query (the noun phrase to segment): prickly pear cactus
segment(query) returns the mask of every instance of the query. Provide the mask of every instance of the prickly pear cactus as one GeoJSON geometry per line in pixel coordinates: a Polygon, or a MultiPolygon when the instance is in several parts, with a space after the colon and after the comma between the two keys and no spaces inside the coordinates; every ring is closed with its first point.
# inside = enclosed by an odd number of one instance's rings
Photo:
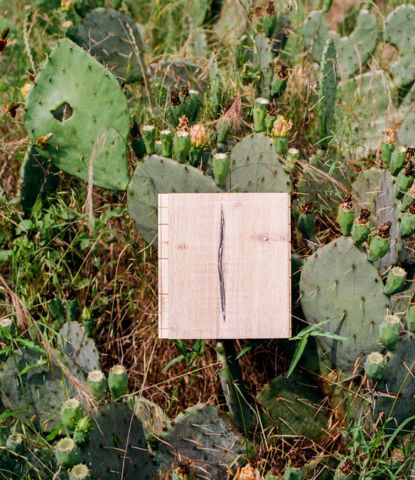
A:
{"type": "Polygon", "coordinates": [[[336,46],[340,77],[345,78],[349,78],[361,69],[369,60],[376,47],[378,38],[378,29],[375,15],[366,9],[362,9],[357,17],[355,28],[348,37],[340,37],[337,32],[330,31],[326,18],[322,11],[315,11],[310,14],[302,27],[302,33],[306,49],[310,50],[314,61],[320,62],[321,60],[324,48],[328,39],[333,39],[336,46]]]}
{"type": "Polygon", "coordinates": [[[85,181],[92,177],[94,185],[112,190],[125,190],[129,181],[127,163],[126,141],[129,133],[130,121],[126,99],[116,79],[101,65],[86,52],[68,39],[59,41],[50,54],[28,95],[25,118],[25,125],[33,144],[41,144],[47,157],[58,168],[85,181]]]}
{"type": "Polygon", "coordinates": [[[259,33],[255,36],[254,57],[254,63],[260,74],[260,83],[259,88],[261,95],[266,98],[270,96],[270,91],[273,74],[273,57],[274,59],[272,44],[272,40],[267,37],[264,33],[259,33]]]}
{"type": "Polygon", "coordinates": [[[384,294],[384,287],[382,279],[374,265],[368,261],[366,254],[355,247],[351,238],[340,237],[319,249],[305,261],[300,279],[300,291],[302,307],[307,320],[314,324],[325,322],[321,327],[323,331],[331,332],[346,338],[342,341],[318,337],[319,343],[325,351],[332,365],[347,374],[353,372],[356,360],[360,358],[363,366],[363,357],[375,349],[379,341],[379,325],[391,307],[390,299],[384,294]]]}
{"type": "Polygon", "coordinates": [[[278,377],[265,387],[258,397],[258,401],[263,407],[263,421],[264,427],[275,431],[275,435],[286,435],[303,436],[318,441],[325,438],[328,424],[328,416],[326,411],[322,407],[323,397],[315,382],[310,381],[310,377],[298,372],[294,372],[288,379],[283,376],[278,377]]]}
{"type": "Polygon", "coordinates": [[[207,176],[200,170],[186,164],[181,164],[169,158],[165,158],[157,155],[152,155],[145,158],[144,162],[138,166],[134,174],[128,187],[128,208],[131,216],[134,220],[137,227],[141,234],[148,243],[155,239],[157,232],[157,211],[158,201],[157,197],[158,193],[185,193],[189,192],[202,193],[218,192],[219,190],[211,177],[207,176]]]}
{"type": "MultiPolygon", "coordinates": [[[[375,383],[374,400],[374,416],[376,420],[380,414],[384,420],[389,419],[386,425],[388,430],[393,431],[404,421],[415,414],[414,402],[413,401],[415,394],[415,383],[414,379],[415,367],[415,335],[410,332],[406,331],[400,337],[397,343],[392,349],[388,350],[383,354],[384,364],[384,369],[379,381],[375,383]]],[[[406,424],[405,432],[413,426],[414,422],[406,424]]]]}
{"type": "Polygon", "coordinates": [[[130,83],[141,79],[144,68],[142,42],[139,30],[137,26],[129,16],[123,13],[112,9],[99,8],[88,13],[83,21],[78,27],[77,31],[73,38],[75,42],[96,58],[99,62],[106,66],[121,83],[130,83]]]}
{"type": "MultiPolygon", "coordinates": [[[[387,73],[381,70],[371,71],[339,83],[337,99],[336,116],[338,125],[344,125],[345,131],[352,132],[349,141],[354,149],[354,155],[360,158],[366,158],[369,153],[377,149],[384,136],[385,129],[390,126],[391,119],[390,108],[394,96],[392,83],[387,73]],[[385,92],[391,92],[392,100],[389,95],[385,95],[385,92]]],[[[399,117],[399,112],[394,113],[399,117]]]]}
{"type": "Polygon", "coordinates": [[[58,175],[58,171],[45,156],[41,150],[35,146],[30,146],[26,154],[22,167],[20,194],[20,199],[22,208],[26,215],[30,215],[33,207],[38,199],[43,203],[47,201],[48,197],[56,190],[59,180],[58,175]]]}
{"type": "Polygon", "coordinates": [[[329,38],[323,52],[320,69],[319,88],[319,99],[318,110],[320,122],[320,144],[323,148],[327,147],[333,134],[334,126],[334,119],[337,83],[337,65],[336,48],[333,40],[329,38]]]}
{"type": "MultiPolygon", "coordinates": [[[[44,431],[51,431],[60,421],[59,415],[62,404],[67,397],[73,397],[75,393],[73,387],[65,377],[61,369],[56,366],[49,366],[46,358],[37,353],[27,350],[13,352],[6,361],[0,374],[0,387],[2,403],[9,409],[21,409],[24,413],[22,415],[26,416],[44,431]]],[[[84,381],[84,373],[78,369],[68,357],[63,361],[70,370],[80,381],[84,381]]]]}
{"type": "Polygon", "coordinates": [[[373,167],[358,176],[352,187],[352,192],[356,201],[356,205],[360,208],[367,208],[372,214],[372,221],[377,227],[388,221],[392,222],[390,231],[391,241],[389,252],[379,261],[378,265],[379,271],[384,271],[392,265],[396,264],[399,260],[402,249],[402,240],[399,234],[399,205],[395,196],[394,177],[386,170],[378,169],[373,167]]]}
{"type": "Polygon", "coordinates": [[[415,78],[415,66],[413,61],[413,57],[415,52],[415,36],[413,33],[413,25],[415,21],[415,6],[411,5],[400,5],[388,15],[384,23],[384,41],[394,46],[398,49],[399,53],[398,59],[390,67],[390,71],[397,86],[403,87],[413,82],[415,78]]]}
{"type": "Polygon", "coordinates": [[[190,462],[190,468],[195,478],[213,478],[219,480],[228,480],[228,469],[237,464],[245,450],[242,443],[242,437],[234,431],[228,421],[219,416],[217,409],[212,405],[197,404],[181,413],[175,419],[173,428],[168,431],[163,437],[163,441],[156,453],[156,458],[160,462],[161,468],[165,470],[180,463],[181,459],[185,459],[190,462]]]}
{"type": "Polygon", "coordinates": [[[75,321],[71,321],[65,323],[60,330],[58,336],[58,341],[63,353],[67,355],[73,362],[85,372],[88,373],[94,370],[101,370],[98,350],[97,349],[94,341],[88,337],[87,333],[84,327],[81,323],[75,321]]]}
{"type": "Polygon", "coordinates": [[[84,462],[91,471],[93,478],[105,480],[117,480],[121,478],[139,478],[145,480],[152,480],[157,477],[152,458],[148,450],[142,426],[133,413],[124,403],[114,403],[101,407],[97,413],[91,416],[93,427],[88,443],[84,449],[84,462]]]}
{"type": "Polygon", "coordinates": [[[290,192],[291,188],[291,183],[290,176],[284,171],[284,162],[276,155],[271,138],[262,133],[255,133],[246,137],[235,146],[231,153],[231,168],[229,177],[228,188],[229,191],[249,192],[290,192]]]}

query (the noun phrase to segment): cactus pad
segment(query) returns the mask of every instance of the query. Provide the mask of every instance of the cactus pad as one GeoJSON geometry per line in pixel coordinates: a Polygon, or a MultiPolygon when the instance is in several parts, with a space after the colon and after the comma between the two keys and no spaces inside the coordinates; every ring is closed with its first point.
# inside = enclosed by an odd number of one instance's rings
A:
{"type": "Polygon", "coordinates": [[[40,149],[35,146],[31,146],[27,151],[22,168],[21,178],[20,197],[22,208],[26,215],[29,215],[35,203],[39,199],[43,202],[47,201],[48,196],[52,194],[56,190],[59,180],[58,175],[58,171],[42,153],[40,149]]]}
{"type": "MultiPolygon", "coordinates": [[[[414,415],[415,411],[414,405],[415,387],[414,375],[415,373],[415,335],[407,331],[399,340],[391,352],[386,353],[386,363],[385,370],[383,374],[383,380],[376,384],[375,401],[375,419],[381,413],[385,415],[385,418],[392,418],[394,421],[387,423],[387,427],[393,431],[398,425],[408,418],[414,415]]],[[[411,428],[408,424],[405,429],[411,428]]]]}
{"type": "Polygon", "coordinates": [[[353,372],[355,361],[376,349],[379,342],[379,325],[391,307],[389,299],[383,293],[384,284],[376,268],[367,259],[367,255],[356,248],[350,238],[341,237],[320,248],[306,260],[302,271],[300,285],[302,307],[307,320],[314,324],[325,322],[321,329],[347,338],[343,341],[318,337],[319,342],[327,353],[330,360],[334,367],[347,373],[353,372]]]}
{"type": "Polygon", "coordinates": [[[152,155],[147,157],[137,168],[128,187],[128,206],[130,214],[134,220],[137,228],[146,241],[150,242],[155,239],[157,232],[157,209],[158,201],[157,197],[158,193],[171,193],[175,192],[180,193],[207,193],[219,191],[213,179],[195,168],[186,164],[181,164],[171,159],[162,157],[157,155],[152,155]]]}
{"type": "Polygon", "coordinates": [[[138,27],[130,17],[124,13],[111,9],[99,8],[88,13],[82,23],[80,24],[74,37],[74,41],[92,55],[101,63],[106,66],[121,83],[127,83],[136,81],[142,79],[142,70],[144,66],[142,54],[142,43],[140,33],[138,27]]]}
{"type": "MultiPolygon", "coordinates": [[[[60,368],[56,366],[49,367],[46,359],[37,353],[26,350],[21,350],[14,353],[6,360],[0,373],[1,399],[6,408],[15,409],[22,409],[29,418],[44,431],[51,431],[60,421],[60,411],[63,401],[68,397],[73,397],[75,393],[73,387],[65,378],[60,368]],[[24,374],[20,372],[30,366],[24,374]]],[[[76,368],[69,358],[65,358],[65,364],[80,381],[84,379],[82,372],[76,368]]]]}
{"type": "Polygon", "coordinates": [[[220,417],[216,408],[212,405],[197,404],[181,413],[176,417],[173,428],[166,433],[163,438],[163,443],[167,442],[161,448],[158,453],[161,465],[166,469],[173,465],[178,465],[183,458],[190,462],[195,478],[213,478],[219,480],[225,480],[229,478],[227,474],[228,467],[234,465],[244,451],[242,444],[242,437],[234,431],[228,421],[220,417]]]}
{"type": "Polygon", "coordinates": [[[141,424],[130,410],[125,404],[118,403],[102,406],[97,413],[92,416],[93,429],[90,435],[88,443],[84,450],[84,462],[91,471],[93,478],[104,480],[117,480],[121,478],[139,478],[143,480],[153,480],[156,476],[151,457],[147,449],[147,445],[141,424]]]}
{"type": "Polygon", "coordinates": [[[25,120],[25,126],[33,143],[37,142],[39,137],[52,134],[44,150],[48,158],[60,169],[87,182],[90,162],[93,162],[93,183],[97,186],[113,190],[125,190],[129,179],[127,165],[126,141],[129,131],[130,118],[128,111],[127,101],[116,79],[99,63],[69,39],[60,40],[52,51],[28,96],[25,120]]]}
{"type": "MultiPolygon", "coordinates": [[[[383,140],[386,128],[390,127],[391,119],[389,112],[391,97],[384,92],[392,92],[392,100],[394,99],[392,82],[389,77],[384,71],[376,70],[339,83],[338,89],[336,115],[338,125],[344,125],[344,131],[351,131],[350,142],[356,156],[360,158],[366,158],[370,152],[376,150],[383,140]]],[[[400,112],[396,113],[400,117],[400,112]]]]}
{"type": "Polygon", "coordinates": [[[94,370],[100,370],[99,354],[94,341],[88,337],[84,327],[81,323],[75,321],[71,321],[64,324],[60,330],[58,340],[63,353],[65,354],[77,365],[85,372],[88,373],[94,370]]]}
{"type": "Polygon", "coordinates": [[[339,68],[339,73],[342,78],[348,78],[360,70],[367,63],[376,47],[378,38],[378,31],[376,17],[369,10],[362,9],[357,16],[355,28],[348,37],[340,37],[337,32],[330,31],[327,21],[322,11],[317,11],[311,12],[302,27],[302,32],[305,47],[311,50],[313,61],[320,62],[322,57],[324,48],[328,39],[333,39],[336,46],[339,68]]]}
{"type": "Polygon", "coordinates": [[[398,262],[402,248],[402,240],[399,234],[399,225],[398,221],[399,211],[399,207],[398,202],[395,197],[394,179],[388,171],[375,168],[370,168],[358,176],[352,187],[353,196],[357,206],[360,208],[366,208],[370,210],[372,214],[372,222],[378,227],[387,221],[391,221],[391,228],[390,232],[391,238],[391,243],[389,251],[379,262],[378,268],[383,271],[398,262]]]}
{"type": "Polygon", "coordinates": [[[415,52],[415,36],[413,33],[413,27],[415,20],[415,6],[409,5],[400,5],[393,11],[389,15],[386,19],[384,25],[384,41],[395,46],[399,52],[399,56],[396,62],[390,66],[390,71],[396,84],[400,87],[406,86],[414,81],[415,77],[415,66],[413,60],[415,52]]]}
{"type": "Polygon", "coordinates": [[[264,427],[275,428],[275,434],[280,435],[288,435],[303,436],[318,441],[326,437],[326,431],[328,423],[328,417],[321,405],[323,397],[315,382],[311,381],[309,376],[296,372],[288,378],[281,376],[278,377],[265,387],[258,397],[259,403],[264,407],[264,427]]]}
{"type": "Polygon", "coordinates": [[[231,168],[229,178],[229,190],[243,192],[289,192],[291,189],[291,181],[289,176],[284,169],[284,164],[275,152],[271,138],[262,133],[256,133],[246,137],[235,146],[231,153],[231,168]]]}
{"type": "Polygon", "coordinates": [[[319,90],[319,94],[320,100],[318,106],[318,110],[320,122],[320,142],[323,147],[327,147],[333,134],[334,124],[334,119],[337,83],[337,65],[336,48],[333,40],[329,39],[323,52],[320,69],[319,90]]]}

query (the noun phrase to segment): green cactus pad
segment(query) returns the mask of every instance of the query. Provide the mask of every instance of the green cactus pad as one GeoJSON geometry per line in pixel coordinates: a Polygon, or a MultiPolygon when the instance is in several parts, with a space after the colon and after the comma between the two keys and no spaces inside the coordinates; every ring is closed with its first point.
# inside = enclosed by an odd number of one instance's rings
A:
{"type": "Polygon", "coordinates": [[[348,78],[360,70],[367,63],[376,47],[378,38],[378,29],[375,15],[367,10],[361,9],[357,17],[355,28],[348,37],[341,37],[335,32],[329,30],[327,21],[322,11],[315,11],[310,14],[302,28],[302,32],[305,47],[311,50],[313,61],[320,62],[322,57],[324,48],[328,39],[333,39],[336,46],[340,77],[344,78],[348,78]]]}
{"type": "MultiPolygon", "coordinates": [[[[385,370],[383,374],[383,380],[376,385],[377,391],[375,394],[375,420],[380,414],[384,414],[386,418],[390,418],[394,421],[387,423],[388,430],[394,431],[401,422],[414,415],[414,407],[415,385],[414,379],[415,369],[414,359],[415,357],[415,335],[409,332],[402,336],[394,347],[393,352],[387,352],[386,357],[385,370]]],[[[411,429],[411,425],[407,424],[405,430],[411,429]]]]}
{"type": "Polygon", "coordinates": [[[119,480],[121,477],[127,479],[139,478],[143,480],[154,480],[156,474],[151,457],[148,451],[142,426],[133,413],[124,403],[104,405],[92,418],[93,429],[90,434],[89,441],[84,450],[84,462],[90,470],[93,478],[104,480],[119,480]]]}
{"type": "Polygon", "coordinates": [[[336,117],[337,125],[344,125],[344,131],[352,133],[347,141],[353,147],[354,153],[358,158],[366,158],[369,153],[379,147],[384,138],[386,128],[390,127],[390,95],[384,92],[390,92],[394,101],[393,85],[389,76],[382,70],[375,71],[358,75],[351,79],[340,82],[338,86],[337,97],[336,117]]]}
{"type": "Polygon", "coordinates": [[[319,97],[318,110],[320,122],[320,144],[322,148],[326,148],[333,134],[334,124],[334,119],[337,83],[337,60],[335,42],[331,39],[329,39],[323,52],[320,69],[319,88],[319,97]]]}
{"type": "Polygon", "coordinates": [[[59,180],[58,175],[58,171],[45,156],[41,150],[35,146],[30,146],[26,154],[22,168],[20,194],[20,199],[22,208],[26,215],[30,215],[33,207],[37,200],[40,199],[42,203],[47,202],[48,197],[56,190],[59,180]]]}
{"type": "Polygon", "coordinates": [[[317,386],[315,381],[311,381],[310,377],[295,371],[288,379],[283,376],[278,377],[265,387],[258,397],[258,401],[264,408],[263,422],[265,428],[275,429],[275,434],[278,435],[304,436],[317,441],[324,439],[327,435],[326,431],[328,424],[328,416],[321,404],[323,400],[323,397],[317,386]]]}
{"type": "Polygon", "coordinates": [[[271,84],[274,73],[273,62],[274,55],[273,54],[273,44],[271,39],[267,38],[265,34],[259,32],[255,37],[254,64],[260,73],[259,90],[262,96],[268,98],[271,93],[271,84]]]}
{"type": "Polygon", "coordinates": [[[93,340],[88,336],[84,326],[80,323],[75,321],[65,322],[59,332],[58,341],[63,353],[64,353],[78,366],[86,373],[100,369],[99,353],[93,340]]]}
{"type": "MultiPolygon", "coordinates": [[[[354,246],[351,238],[341,237],[320,248],[305,261],[301,276],[300,287],[302,307],[307,320],[314,324],[325,322],[321,327],[323,331],[332,332],[347,339],[342,341],[318,337],[319,344],[327,351],[330,360],[334,367],[347,373],[351,373],[358,358],[376,350],[379,343],[379,326],[391,306],[389,299],[383,293],[384,284],[376,268],[367,260],[367,255],[354,246]]],[[[363,358],[361,363],[363,367],[363,358]]]]}
{"type": "Polygon", "coordinates": [[[99,8],[88,13],[83,21],[79,26],[76,33],[73,38],[75,42],[86,50],[101,63],[106,66],[121,83],[130,83],[141,79],[144,66],[142,52],[143,48],[140,33],[138,27],[130,17],[124,13],[111,9],[99,8]]]}
{"type": "Polygon", "coordinates": [[[60,169],[83,180],[88,181],[89,163],[93,160],[93,185],[112,190],[125,190],[129,181],[127,165],[126,139],[129,133],[130,119],[128,111],[127,101],[116,79],[90,55],[67,38],[58,42],[46,62],[28,96],[25,119],[25,126],[33,143],[37,142],[38,137],[53,134],[44,150],[49,159],[60,169]]]}
{"type": "Polygon", "coordinates": [[[228,187],[229,191],[249,192],[290,192],[291,188],[291,181],[289,176],[284,169],[284,162],[276,155],[271,138],[262,133],[256,133],[246,137],[235,146],[231,153],[231,169],[228,178],[228,187]]]}
{"type": "MultiPolygon", "coordinates": [[[[61,369],[56,366],[49,367],[46,359],[37,353],[26,350],[17,351],[6,360],[0,373],[0,383],[1,399],[6,408],[13,409],[21,409],[25,412],[24,416],[28,418],[44,431],[51,431],[60,421],[60,412],[62,404],[67,397],[75,396],[74,388],[65,377],[61,369]],[[28,366],[32,366],[23,374],[19,373],[28,366]]],[[[69,358],[65,357],[64,362],[74,376],[84,382],[84,375],[73,363],[69,358]]],[[[54,355],[60,355],[56,351],[54,355]]]]}
{"type": "Polygon", "coordinates": [[[158,193],[207,193],[220,191],[217,187],[213,179],[204,174],[200,170],[185,164],[181,164],[171,159],[162,157],[155,155],[145,157],[145,161],[138,166],[133,176],[128,188],[128,208],[131,216],[134,220],[137,227],[141,234],[148,243],[155,239],[157,232],[157,209],[158,201],[157,197],[158,193]]]}
{"type": "Polygon", "coordinates": [[[415,66],[413,60],[415,49],[415,36],[413,33],[413,27],[415,20],[415,7],[411,5],[400,5],[393,11],[389,15],[386,19],[384,25],[384,41],[396,47],[399,52],[399,56],[396,62],[390,66],[390,70],[396,84],[400,87],[407,85],[414,81],[415,77],[415,66]]]}
{"type": "Polygon", "coordinates": [[[314,61],[320,63],[326,43],[329,38],[338,39],[338,34],[329,30],[329,27],[324,14],[320,9],[316,11],[312,11],[301,28],[301,32],[303,36],[304,44],[305,48],[311,51],[311,55],[314,61]]]}
{"type": "Polygon", "coordinates": [[[358,176],[352,187],[352,193],[355,203],[358,208],[366,208],[370,210],[372,214],[371,218],[376,228],[388,221],[392,222],[390,233],[391,240],[389,251],[380,261],[378,266],[381,271],[388,269],[392,265],[398,263],[402,249],[402,240],[400,239],[398,217],[399,207],[395,194],[394,179],[388,171],[383,170],[372,167],[358,176]]]}
{"type": "Polygon", "coordinates": [[[190,460],[194,470],[194,477],[199,478],[210,478],[220,480],[228,480],[227,468],[238,462],[239,458],[244,452],[243,441],[241,436],[233,430],[229,422],[220,416],[215,406],[211,405],[197,404],[177,416],[174,422],[174,427],[163,436],[163,443],[167,442],[157,453],[162,468],[167,469],[173,464],[177,466],[183,458],[190,460]]]}

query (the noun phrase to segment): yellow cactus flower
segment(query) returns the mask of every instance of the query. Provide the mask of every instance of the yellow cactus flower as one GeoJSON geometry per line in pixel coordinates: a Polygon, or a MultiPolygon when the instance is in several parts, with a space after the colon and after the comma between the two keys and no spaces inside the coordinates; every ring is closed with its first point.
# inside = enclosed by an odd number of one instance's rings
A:
{"type": "Polygon", "coordinates": [[[191,127],[190,131],[191,143],[193,147],[198,148],[203,148],[206,144],[206,130],[204,125],[200,124],[196,124],[191,127]]]}
{"type": "Polygon", "coordinates": [[[64,13],[65,12],[69,11],[72,6],[72,0],[61,0],[61,9],[64,13]]]}
{"type": "Polygon", "coordinates": [[[24,100],[25,98],[25,101],[32,87],[32,83],[28,82],[26,82],[21,89],[21,94],[24,100]]]}
{"type": "Polygon", "coordinates": [[[287,137],[293,125],[291,120],[286,120],[282,115],[278,115],[273,125],[272,134],[273,137],[287,137]]]}

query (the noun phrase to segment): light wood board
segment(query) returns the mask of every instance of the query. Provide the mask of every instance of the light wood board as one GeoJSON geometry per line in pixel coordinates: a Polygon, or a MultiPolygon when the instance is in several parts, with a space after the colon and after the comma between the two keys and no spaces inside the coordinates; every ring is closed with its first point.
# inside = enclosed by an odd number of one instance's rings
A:
{"type": "Polygon", "coordinates": [[[158,232],[159,250],[159,338],[190,339],[285,338],[291,336],[291,277],[290,196],[285,193],[215,193],[201,194],[186,193],[182,194],[159,194],[159,228],[158,232]]]}

